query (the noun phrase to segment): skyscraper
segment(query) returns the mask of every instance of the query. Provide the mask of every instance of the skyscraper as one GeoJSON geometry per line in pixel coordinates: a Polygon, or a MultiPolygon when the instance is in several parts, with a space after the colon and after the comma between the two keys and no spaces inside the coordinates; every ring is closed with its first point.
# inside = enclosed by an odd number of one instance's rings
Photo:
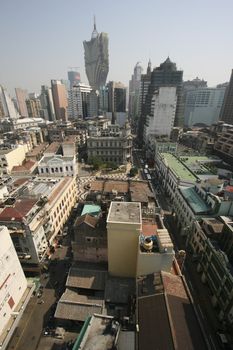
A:
{"type": "Polygon", "coordinates": [[[19,113],[17,111],[13,102],[11,98],[5,89],[1,86],[0,87],[0,98],[1,112],[2,116],[7,118],[16,119],[20,117],[19,113]]]}
{"type": "Polygon", "coordinates": [[[17,101],[18,106],[20,115],[23,117],[28,117],[28,113],[26,103],[26,99],[28,98],[28,94],[27,91],[20,88],[15,88],[15,90],[17,101]]]}
{"type": "Polygon", "coordinates": [[[146,99],[151,80],[151,61],[149,60],[146,74],[141,74],[140,91],[139,113],[139,118],[137,126],[137,139],[140,146],[142,146],[143,140],[143,131],[146,120],[146,99]]]}
{"type": "Polygon", "coordinates": [[[221,116],[220,119],[225,122],[229,124],[233,124],[233,68],[232,71],[230,81],[228,86],[226,90],[223,104],[221,112],[221,116]]]}
{"type": "Polygon", "coordinates": [[[45,119],[50,121],[54,121],[55,119],[55,113],[53,100],[52,91],[50,87],[44,85],[42,86],[41,87],[41,93],[40,97],[41,107],[41,116],[45,119]]]}
{"type": "Polygon", "coordinates": [[[60,80],[52,80],[51,83],[53,99],[55,112],[56,118],[57,120],[61,120],[66,121],[67,119],[67,115],[68,101],[66,88],[64,84],[62,84],[60,80]]]}
{"type": "Polygon", "coordinates": [[[175,86],[177,89],[177,103],[175,121],[175,126],[179,126],[182,122],[181,120],[183,117],[182,92],[182,87],[183,71],[177,70],[176,64],[171,61],[168,56],[167,59],[152,71],[151,76],[151,82],[148,91],[147,99],[146,103],[147,107],[147,114],[150,114],[151,110],[151,102],[154,91],[160,87],[169,86],[175,86]]]}
{"type": "Polygon", "coordinates": [[[128,105],[129,113],[129,118],[133,120],[137,120],[139,115],[139,111],[140,93],[140,86],[141,80],[142,68],[139,64],[139,62],[138,61],[136,65],[134,68],[134,72],[131,79],[129,83],[129,107],[128,105]]]}
{"type": "Polygon", "coordinates": [[[98,33],[96,28],[96,24],[94,20],[94,29],[92,33],[91,41],[85,41],[83,42],[85,54],[85,64],[86,74],[90,85],[93,89],[98,90],[105,85],[109,69],[109,65],[108,42],[108,37],[107,33],[98,33]]]}

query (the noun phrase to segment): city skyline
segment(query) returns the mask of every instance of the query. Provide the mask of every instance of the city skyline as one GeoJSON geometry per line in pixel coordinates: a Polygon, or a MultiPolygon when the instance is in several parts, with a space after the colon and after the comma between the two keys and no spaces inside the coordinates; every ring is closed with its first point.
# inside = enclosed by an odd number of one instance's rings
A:
{"type": "Polygon", "coordinates": [[[190,2],[188,7],[184,0],[177,3],[170,0],[165,4],[161,1],[148,0],[143,3],[144,9],[133,1],[110,3],[104,0],[97,4],[90,0],[80,4],[74,1],[66,2],[53,0],[48,3],[43,0],[39,2],[33,2],[26,0],[20,0],[16,2],[3,0],[1,4],[0,22],[2,49],[0,60],[0,69],[1,83],[13,95],[16,87],[39,92],[41,85],[48,85],[51,79],[67,78],[68,66],[80,66],[81,82],[86,83],[87,79],[85,72],[83,41],[90,36],[93,26],[93,16],[96,15],[97,27],[99,32],[107,32],[109,37],[109,71],[108,80],[120,81],[128,86],[135,63],[140,61],[145,73],[148,60],[151,59],[153,68],[158,66],[169,55],[172,61],[176,63],[178,69],[184,70],[184,80],[192,79],[197,76],[206,80],[211,87],[229,80],[232,67],[233,48],[229,46],[230,38],[233,27],[231,16],[233,4],[226,0],[220,2],[207,0],[203,3],[199,0],[190,2]]]}

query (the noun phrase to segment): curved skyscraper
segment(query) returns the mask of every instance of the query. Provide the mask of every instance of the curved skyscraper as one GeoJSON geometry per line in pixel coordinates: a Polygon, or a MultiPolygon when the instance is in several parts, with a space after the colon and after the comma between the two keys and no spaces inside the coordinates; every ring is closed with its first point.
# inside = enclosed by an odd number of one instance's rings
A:
{"type": "Polygon", "coordinates": [[[91,41],[85,41],[83,42],[85,54],[85,65],[86,73],[89,83],[92,88],[96,90],[100,90],[100,86],[101,87],[105,85],[109,69],[109,65],[108,42],[108,37],[107,33],[98,33],[96,29],[96,24],[94,21],[94,29],[92,33],[91,41]]]}

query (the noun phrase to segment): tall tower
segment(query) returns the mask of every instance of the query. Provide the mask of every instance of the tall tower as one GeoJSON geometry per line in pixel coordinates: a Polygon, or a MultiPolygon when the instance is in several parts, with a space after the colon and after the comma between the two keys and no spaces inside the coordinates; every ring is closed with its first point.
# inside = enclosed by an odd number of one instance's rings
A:
{"type": "Polygon", "coordinates": [[[229,124],[233,124],[233,68],[232,71],[231,76],[229,84],[225,93],[225,96],[221,112],[221,116],[220,119],[225,122],[229,124]]]}
{"type": "Polygon", "coordinates": [[[132,120],[138,119],[139,113],[140,92],[140,87],[142,71],[142,67],[140,65],[138,61],[136,65],[134,68],[134,72],[131,79],[129,83],[129,107],[128,105],[129,113],[129,118],[134,119],[132,120]]]}
{"type": "Polygon", "coordinates": [[[56,80],[52,80],[51,83],[53,99],[55,112],[56,118],[58,120],[67,121],[68,116],[67,115],[68,102],[67,93],[65,85],[60,82],[62,81],[56,80]]]}
{"type": "Polygon", "coordinates": [[[23,117],[28,117],[28,113],[26,103],[26,99],[28,98],[28,94],[27,91],[20,88],[15,88],[15,90],[18,106],[20,115],[23,117]]]}
{"type": "Polygon", "coordinates": [[[86,74],[90,85],[94,90],[98,90],[105,85],[109,69],[109,65],[108,42],[108,33],[98,33],[96,27],[95,18],[94,20],[94,28],[92,34],[91,41],[83,41],[84,49],[84,53],[86,74]]]}

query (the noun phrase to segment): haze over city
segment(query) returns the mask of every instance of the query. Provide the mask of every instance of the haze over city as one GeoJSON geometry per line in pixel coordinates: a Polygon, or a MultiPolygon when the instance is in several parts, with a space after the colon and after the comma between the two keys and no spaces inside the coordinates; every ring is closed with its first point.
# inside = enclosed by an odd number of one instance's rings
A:
{"type": "Polygon", "coordinates": [[[206,79],[209,87],[229,80],[233,56],[233,48],[230,44],[232,39],[233,23],[231,18],[233,2],[225,0],[220,2],[211,0],[201,1],[158,1],[148,0],[141,2],[128,0],[110,1],[104,0],[98,1],[76,1],[44,0],[38,1],[20,0],[16,1],[2,0],[0,15],[0,34],[2,46],[0,61],[0,69],[1,83],[14,95],[14,87],[22,87],[30,91],[39,92],[41,84],[48,84],[51,79],[67,78],[68,67],[79,67],[82,82],[87,82],[84,66],[84,59],[83,40],[89,40],[93,29],[93,16],[96,15],[97,31],[109,33],[109,69],[108,80],[121,81],[127,85],[136,62],[140,61],[145,71],[149,57],[152,62],[152,67],[157,66],[169,56],[177,64],[177,68],[184,70],[184,80],[192,79],[197,76],[206,79]]]}

